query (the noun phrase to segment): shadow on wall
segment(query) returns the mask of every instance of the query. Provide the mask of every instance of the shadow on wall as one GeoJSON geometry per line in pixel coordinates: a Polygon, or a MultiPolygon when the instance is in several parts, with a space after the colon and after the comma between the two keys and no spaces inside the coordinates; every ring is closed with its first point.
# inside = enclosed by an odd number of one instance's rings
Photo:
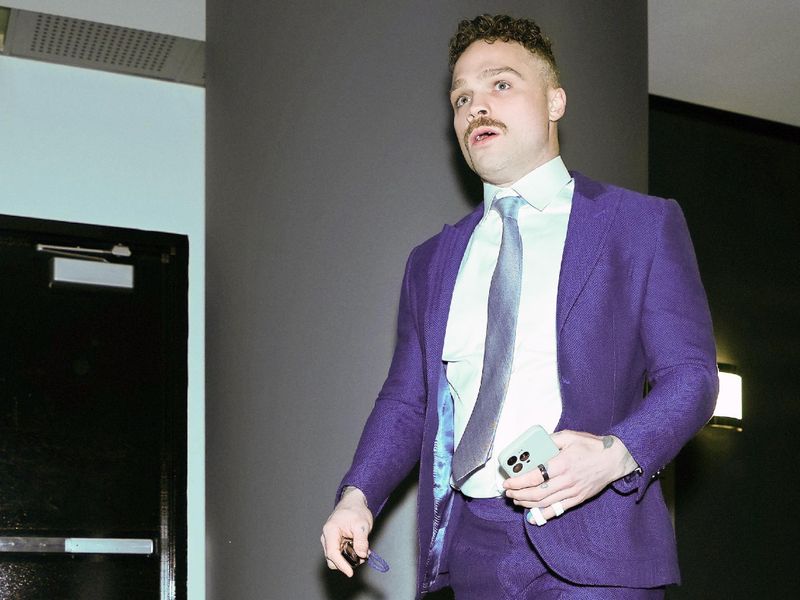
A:
{"type": "Polygon", "coordinates": [[[320,567],[320,577],[324,582],[326,597],[332,600],[352,600],[356,598],[362,598],[370,600],[390,600],[382,591],[372,586],[357,575],[352,578],[348,578],[336,571],[332,571],[323,563],[320,567]]]}
{"type": "Polygon", "coordinates": [[[450,161],[452,170],[456,175],[457,182],[463,198],[465,198],[470,208],[475,208],[483,201],[483,186],[480,179],[468,166],[462,154],[461,150],[453,133],[452,127],[448,127],[446,134],[451,141],[450,148],[451,146],[450,161]]]}

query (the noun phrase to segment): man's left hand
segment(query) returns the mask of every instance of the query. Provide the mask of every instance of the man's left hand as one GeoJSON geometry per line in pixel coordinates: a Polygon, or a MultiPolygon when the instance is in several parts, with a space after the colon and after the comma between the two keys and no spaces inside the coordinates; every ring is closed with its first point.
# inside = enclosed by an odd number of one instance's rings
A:
{"type": "Polygon", "coordinates": [[[634,471],[638,466],[622,442],[614,436],[597,436],[589,433],[564,430],[553,434],[551,437],[560,450],[559,454],[548,461],[546,468],[550,478],[547,483],[538,469],[517,477],[507,479],[504,483],[507,497],[512,498],[515,504],[528,508],[539,508],[545,520],[557,517],[553,504],[560,502],[564,511],[571,509],[596,495],[612,482],[634,471]]]}

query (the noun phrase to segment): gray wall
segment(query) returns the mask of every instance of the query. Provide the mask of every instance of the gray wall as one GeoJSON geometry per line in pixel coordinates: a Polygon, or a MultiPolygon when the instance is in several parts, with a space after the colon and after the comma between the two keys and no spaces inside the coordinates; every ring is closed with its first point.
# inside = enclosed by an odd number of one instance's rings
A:
{"type": "Polygon", "coordinates": [[[362,425],[385,375],[392,351],[397,299],[405,258],[412,247],[465,214],[480,198],[476,179],[465,174],[453,137],[447,99],[446,44],[459,19],[488,11],[534,16],[555,41],[569,102],[562,129],[563,153],[568,167],[627,186],[645,190],[647,178],[646,4],[634,1],[460,2],[258,2],[208,0],[207,173],[207,508],[208,598],[216,599],[412,598],[414,572],[413,485],[406,486],[384,517],[372,543],[393,567],[387,576],[364,571],[356,584],[328,574],[320,555],[319,530],[331,509],[334,489],[350,461],[362,425]]]}

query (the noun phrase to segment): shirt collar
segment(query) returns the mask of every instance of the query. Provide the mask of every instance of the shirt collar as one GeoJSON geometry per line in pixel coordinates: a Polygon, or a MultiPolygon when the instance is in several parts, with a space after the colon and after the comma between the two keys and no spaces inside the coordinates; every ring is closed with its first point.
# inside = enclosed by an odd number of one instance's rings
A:
{"type": "Polygon", "coordinates": [[[494,199],[509,196],[520,196],[529,204],[538,210],[543,211],[563,188],[570,182],[572,178],[559,155],[531,171],[509,187],[502,188],[487,182],[483,183],[484,203],[484,217],[489,213],[494,199]]]}

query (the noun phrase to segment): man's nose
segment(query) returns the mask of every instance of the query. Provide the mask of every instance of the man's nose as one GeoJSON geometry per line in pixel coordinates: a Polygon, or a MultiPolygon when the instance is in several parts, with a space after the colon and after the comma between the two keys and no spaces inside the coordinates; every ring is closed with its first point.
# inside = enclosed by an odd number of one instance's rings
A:
{"type": "Polygon", "coordinates": [[[484,108],[480,108],[482,109],[472,110],[468,116],[468,120],[471,121],[476,118],[488,116],[488,110],[484,108]]]}
{"type": "Polygon", "coordinates": [[[475,95],[472,100],[468,117],[468,120],[471,121],[477,118],[484,117],[489,115],[489,108],[488,104],[482,96],[475,95]]]}

